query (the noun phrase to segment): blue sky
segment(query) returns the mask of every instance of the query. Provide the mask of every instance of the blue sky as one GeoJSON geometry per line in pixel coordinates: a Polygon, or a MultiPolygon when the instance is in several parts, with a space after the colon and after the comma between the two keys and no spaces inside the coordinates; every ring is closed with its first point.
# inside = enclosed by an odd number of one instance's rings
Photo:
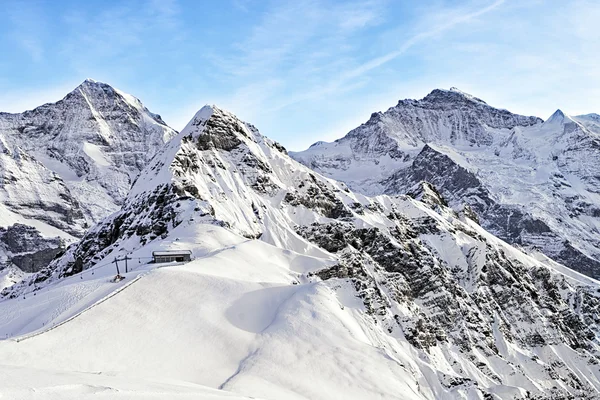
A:
{"type": "Polygon", "coordinates": [[[63,97],[87,77],[106,82],[141,99],[150,110],[161,114],[167,123],[180,130],[202,105],[211,103],[232,111],[290,149],[299,150],[318,140],[334,140],[368,119],[372,112],[386,109],[402,98],[422,98],[433,89],[455,86],[492,104],[516,112],[546,118],[558,108],[569,114],[600,112],[600,27],[600,1],[479,0],[455,1],[367,0],[363,1],[301,0],[226,0],[218,1],[184,0],[71,0],[0,0],[0,111],[19,112],[63,97]]]}

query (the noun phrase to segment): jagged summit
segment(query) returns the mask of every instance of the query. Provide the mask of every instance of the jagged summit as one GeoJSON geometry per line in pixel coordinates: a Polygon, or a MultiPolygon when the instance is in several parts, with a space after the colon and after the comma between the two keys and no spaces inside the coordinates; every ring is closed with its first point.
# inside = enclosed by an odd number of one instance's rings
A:
{"type": "Polygon", "coordinates": [[[212,104],[205,104],[201,109],[197,111],[193,118],[187,124],[182,131],[183,132],[189,133],[197,127],[205,123],[213,114],[217,109],[219,112],[223,112],[216,105],[212,104]]]}
{"type": "Polygon", "coordinates": [[[435,89],[430,93],[422,99],[422,101],[431,102],[441,102],[448,103],[459,102],[461,103],[465,101],[487,105],[487,103],[482,100],[455,87],[451,87],[449,90],[443,89],[435,89]]]}
{"type": "Polygon", "coordinates": [[[103,87],[101,86],[107,87],[111,87],[112,89],[112,86],[106,83],[89,78],[86,78],[82,83],[78,85],[75,89],[76,90],[83,87],[103,87]]]}
{"type": "Polygon", "coordinates": [[[591,118],[581,117],[573,117],[564,113],[562,110],[558,109],[542,124],[543,127],[542,132],[547,135],[559,137],[563,135],[573,136],[573,140],[578,140],[585,141],[585,138],[591,133],[584,127],[596,124],[597,122],[591,118]]]}
{"type": "Polygon", "coordinates": [[[88,93],[103,93],[115,95],[117,91],[114,87],[109,84],[91,79],[87,78],[70,92],[64,98],[83,92],[88,93]]]}
{"type": "Polygon", "coordinates": [[[213,105],[204,105],[195,115],[182,131],[182,135],[195,138],[198,137],[198,146],[203,146],[207,148],[212,147],[219,149],[231,150],[248,140],[251,142],[257,142],[264,139],[253,125],[244,122],[240,120],[232,113],[213,105]]]}
{"type": "Polygon", "coordinates": [[[94,107],[110,111],[115,108],[121,109],[125,112],[135,112],[134,110],[146,113],[154,117],[159,122],[164,123],[159,115],[151,113],[147,109],[138,98],[120,90],[106,83],[94,80],[88,78],[67,95],[63,100],[75,97],[88,104],[89,107],[94,107]]]}
{"type": "Polygon", "coordinates": [[[565,119],[567,117],[563,112],[562,110],[558,109],[544,122],[548,124],[563,123],[565,119]]]}

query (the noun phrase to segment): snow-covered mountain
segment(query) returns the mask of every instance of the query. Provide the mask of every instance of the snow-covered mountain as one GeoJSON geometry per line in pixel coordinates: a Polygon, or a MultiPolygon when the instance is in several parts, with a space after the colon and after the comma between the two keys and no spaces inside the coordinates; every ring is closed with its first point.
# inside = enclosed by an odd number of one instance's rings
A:
{"type": "Polygon", "coordinates": [[[352,190],[369,195],[411,193],[413,187],[423,181],[432,183],[455,210],[460,211],[466,206],[475,213],[484,228],[512,244],[526,247],[533,251],[540,251],[551,258],[591,277],[600,277],[600,118],[596,113],[572,118],[557,110],[545,123],[540,118],[523,116],[489,106],[483,101],[453,88],[449,90],[435,90],[421,100],[403,100],[385,112],[373,113],[370,120],[333,143],[318,142],[303,152],[291,153],[292,157],[324,175],[345,182],[352,190]]]}
{"type": "MultiPolygon", "coordinates": [[[[27,253],[56,250],[56,236],[68,243],[83,235],[87,229],[104,217],[119,209],[134,180],[152,157],[176,132],[165,124],[159,116],[148,111],[139,100],[104,83],[87,80],[57,103],[43,105],[33,110],[18,114],[0,113],[0,227],[9,228],[16,224],[32,227],[48,241],[39,240],[27,253]]],[[[0,239],[0,265],[8,265],[19,251],[0,239]]],[[[21,240],[27,240],[30,231],[21,240]]],[[[12,229],[21,233],[25,230],[12,229]]]]}
{"type": "Polygon", "coordinates": [[[433,185],[425,182],[411,188],[412,195],[366,197],[351,191],[345,184],[328,179],[290,158],[282,146],[260,135],[255,127],[216,107],[205,107],[144,169],[118,211],[91,229],[81,240],[43,270],[6,290],[0,305],[0,336],[14,339],[0,342],[0,360],[13,367],[97,373],[107,371],[116,378],[131,377],[207,386],[268,399],[388,398],[393,399],[539,399],[596,398],[600,396],[599,344],[600,284],[539,254],[533,258],[492,235],[476,223],[472,212],[455,213],[433,185]],[[195,260],[183,265],[148,265],[153,250],[190,249],[195,260]],[[115,272],[114,258],[129,256],[127,279],[117,283],[107,281],[115,272]]]}

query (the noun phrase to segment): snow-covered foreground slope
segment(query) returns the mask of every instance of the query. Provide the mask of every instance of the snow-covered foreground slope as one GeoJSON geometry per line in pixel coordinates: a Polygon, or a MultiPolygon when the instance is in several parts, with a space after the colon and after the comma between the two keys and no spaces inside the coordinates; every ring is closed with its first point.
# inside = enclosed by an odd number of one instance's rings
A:
{"type": "Polygon", "coordinates": [[[454,209],[461,210],[466,203],[477,215],[485,228],[510,243],[540,250],[552,258],[589,276],[600,277],[600,133],[599,117],[594,114],[571,118],[558,111],[544,123],[540,118],[520,116],[488,105],[480,100],[455,89],[434,91],[422,100],[404,100],[383,113],[374,113],[367,122],[333,143],[318,142],[305,151],[291,154],[295,159],[327,176],[347,183],[351,189],[369,195],[410,193],[415,185],[425,180],[437,187],[454,209]]]}
{"type": "Polygon", "coordinates": [[[0,375],[3,379],[0,394],[3,398],[14,400],[88,400],[92,399],[123,400],[242,400],[251,398],[237,396],[226,392],[191,384],[187,382],[177,382],[161,380],[136,379],[111,375],[92,373],[70,372],[51,370],[42,370],[35,368],[26,368],[0,364],[0,375]]]}
{"type": "Polygon", "coordinates": [[[45,370],[111,374],[120,379],[167,379],[271,399],[387,398],[391,399],[598,398],[600,393],[598,329],[600,301],[597,282],[540,256],[534,259],[491,235],[464,214],[454,213],[430,184],[415,189],[415,200],[407,196],[369,198],[352,192],[343,184],[326,179],[291,159],[280,145],[260,135],[254,127],[215,107],[206,107],[156,156],[138,178],[120,211],[102,221],[47,268],[5,291],[0,306],[0,331],[7,339],[0,342],[0,357],[4,364],[45,370]],[[156,269],[145,262],[156,249],[192,249],[193,262],[156,269]],[[114,273],[113,258],[128,254],[134,269],[118,284],[107,282],[114,273]]]}
{"type": "MultiPolygon", "coordinates": [[[[186,265],[166,267],[149,273],[108,300],[90,309],[68,323],[37,336],[0,343],[0,353],[3,359],[20,366],[35,366],[42,369],[108,373],[119,377],[132,376],[186,381],[251,395],[272,398],[365,398],[378,394],[391,399],[395,393],[406,393],[408,398],[418,398],[416,384],[396,360],[386,355],[385,350],[373,346],[371,337],[381,335],[378,328],[362,323],[363,303],[354,297],[352,285],[342,282],[306,282],[301,273],[331,264],[326,260],[316,260],[273,247],[265,243],[236,236],[219,227],[205,226],[194,231],[195,239],[208,238],[195,253],[196,260],[186,265]],[[342,375],[339,365],[347,367],[342,375]],[[215,247],[205,248],[209,241],[215,247]]],[[[53,296],[53,292],[62,290],[60,286],[52,290],[40,290],[36,297],[53,296]]],[[[95,280],[106,281],[106,276],[79,284],[88,286],[95,280]]],[[[92,292],[89,296],[98,301],[102,297],[92,292]]],[[[188,230],[179,226],[173,234],[188,230]]]]}
{"type": "MultiPolygon", "coordinates": [[[[164,123],[158,115],[150,113],[138,99],[102,83],[87,80],[57,103],[43,105],[33,110],[18,114],[0,113],[0,227],[9,227],[16,223],[35,227],[43,237],[49,238],[50,242],[38,246],[27,253],[58,248],[52,241],[58,236],[68,243],[81,236],[87,228],[118,209],[129,190],[132,182],[156,152],[176,133],[164,123]]],[[[18,251],[0,246],[0,263],[17,255],[18,251]]],[[[48,263],[38,260],[35,270],[48,263]]]]}

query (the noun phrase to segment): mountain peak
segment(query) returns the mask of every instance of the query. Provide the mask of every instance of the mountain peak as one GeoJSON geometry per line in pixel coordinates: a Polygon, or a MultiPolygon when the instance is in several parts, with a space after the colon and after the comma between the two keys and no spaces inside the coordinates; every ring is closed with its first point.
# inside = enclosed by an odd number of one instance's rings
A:
{"type": "Polygon", "coordinates": [[[109,88],[113,90],[116,90],[110,85],[90,78],[86,78],[80,85],[79,84],[75,90],[83,88],[109,88]]]}
{"type": "Polygon", "coordinates": [[[196,113],[181,132],[185,135],[189,134],[196,130],[195,126],[196,127],[205,125],[208,120],[212,117],[215,112],[222,112],[219,108],[212,104],[206,104],[198,111],[196,113]]]}
{"type": "Polygon", "coordinates": [[[546,120],[547,125],[549,122],[550,124],[559,123],[563,123],[566,117],[562,110],[558,109],[546,120]]]}
{"type": "Polygon", "coordinates": [[[65,99],[74,99],[83,104],[96,109],[103,109],[104,112],[111,112],[118,108],[126,110],[137,110],[137,112],[147,113],[158,122],[164,124],[159,115],[150,113],[139,99],[132,95],[122,91],[106,83],[89,78],[86,79],[72,91],[66,95],[65,99]]]}
{"type": "Polygon", "coordinates": [[[214,105],[204,105],[195,115],[192,119],[181,132],[182,136],[199,137],[199,146],[204,149],[212,148],[230,151],[231,150],[244,142],[256,142],[260,140],[261,136],[257,129],[252,125],[241,120],[231,112],[221,109],[214,105]]]}
{"type": "MultiPolygon", "coordinates": [[[[74,89],[65,96],[65,99],[74,98],[83,98],[88,104],[98,98],[102,98],[107,96],[110,98],[114,97],[118,91],[114,88],[111,85],[88,78],[86,79],[74,89]]],[[[133,100],[133,96],[126,95],[132,98],[133,100]]],[[[130,102],[130,98],[126,100],[130,102]]]]}
{"type": "Polygon", "coordinates": [[[424,101],[435,102],[446,102],[465,101],[465,100],[486,105],[488,104],[484,101],[455,87],[451,87],[449,90],[443,89],[435,89],[424,98],[423,99],[424,101]]]}

